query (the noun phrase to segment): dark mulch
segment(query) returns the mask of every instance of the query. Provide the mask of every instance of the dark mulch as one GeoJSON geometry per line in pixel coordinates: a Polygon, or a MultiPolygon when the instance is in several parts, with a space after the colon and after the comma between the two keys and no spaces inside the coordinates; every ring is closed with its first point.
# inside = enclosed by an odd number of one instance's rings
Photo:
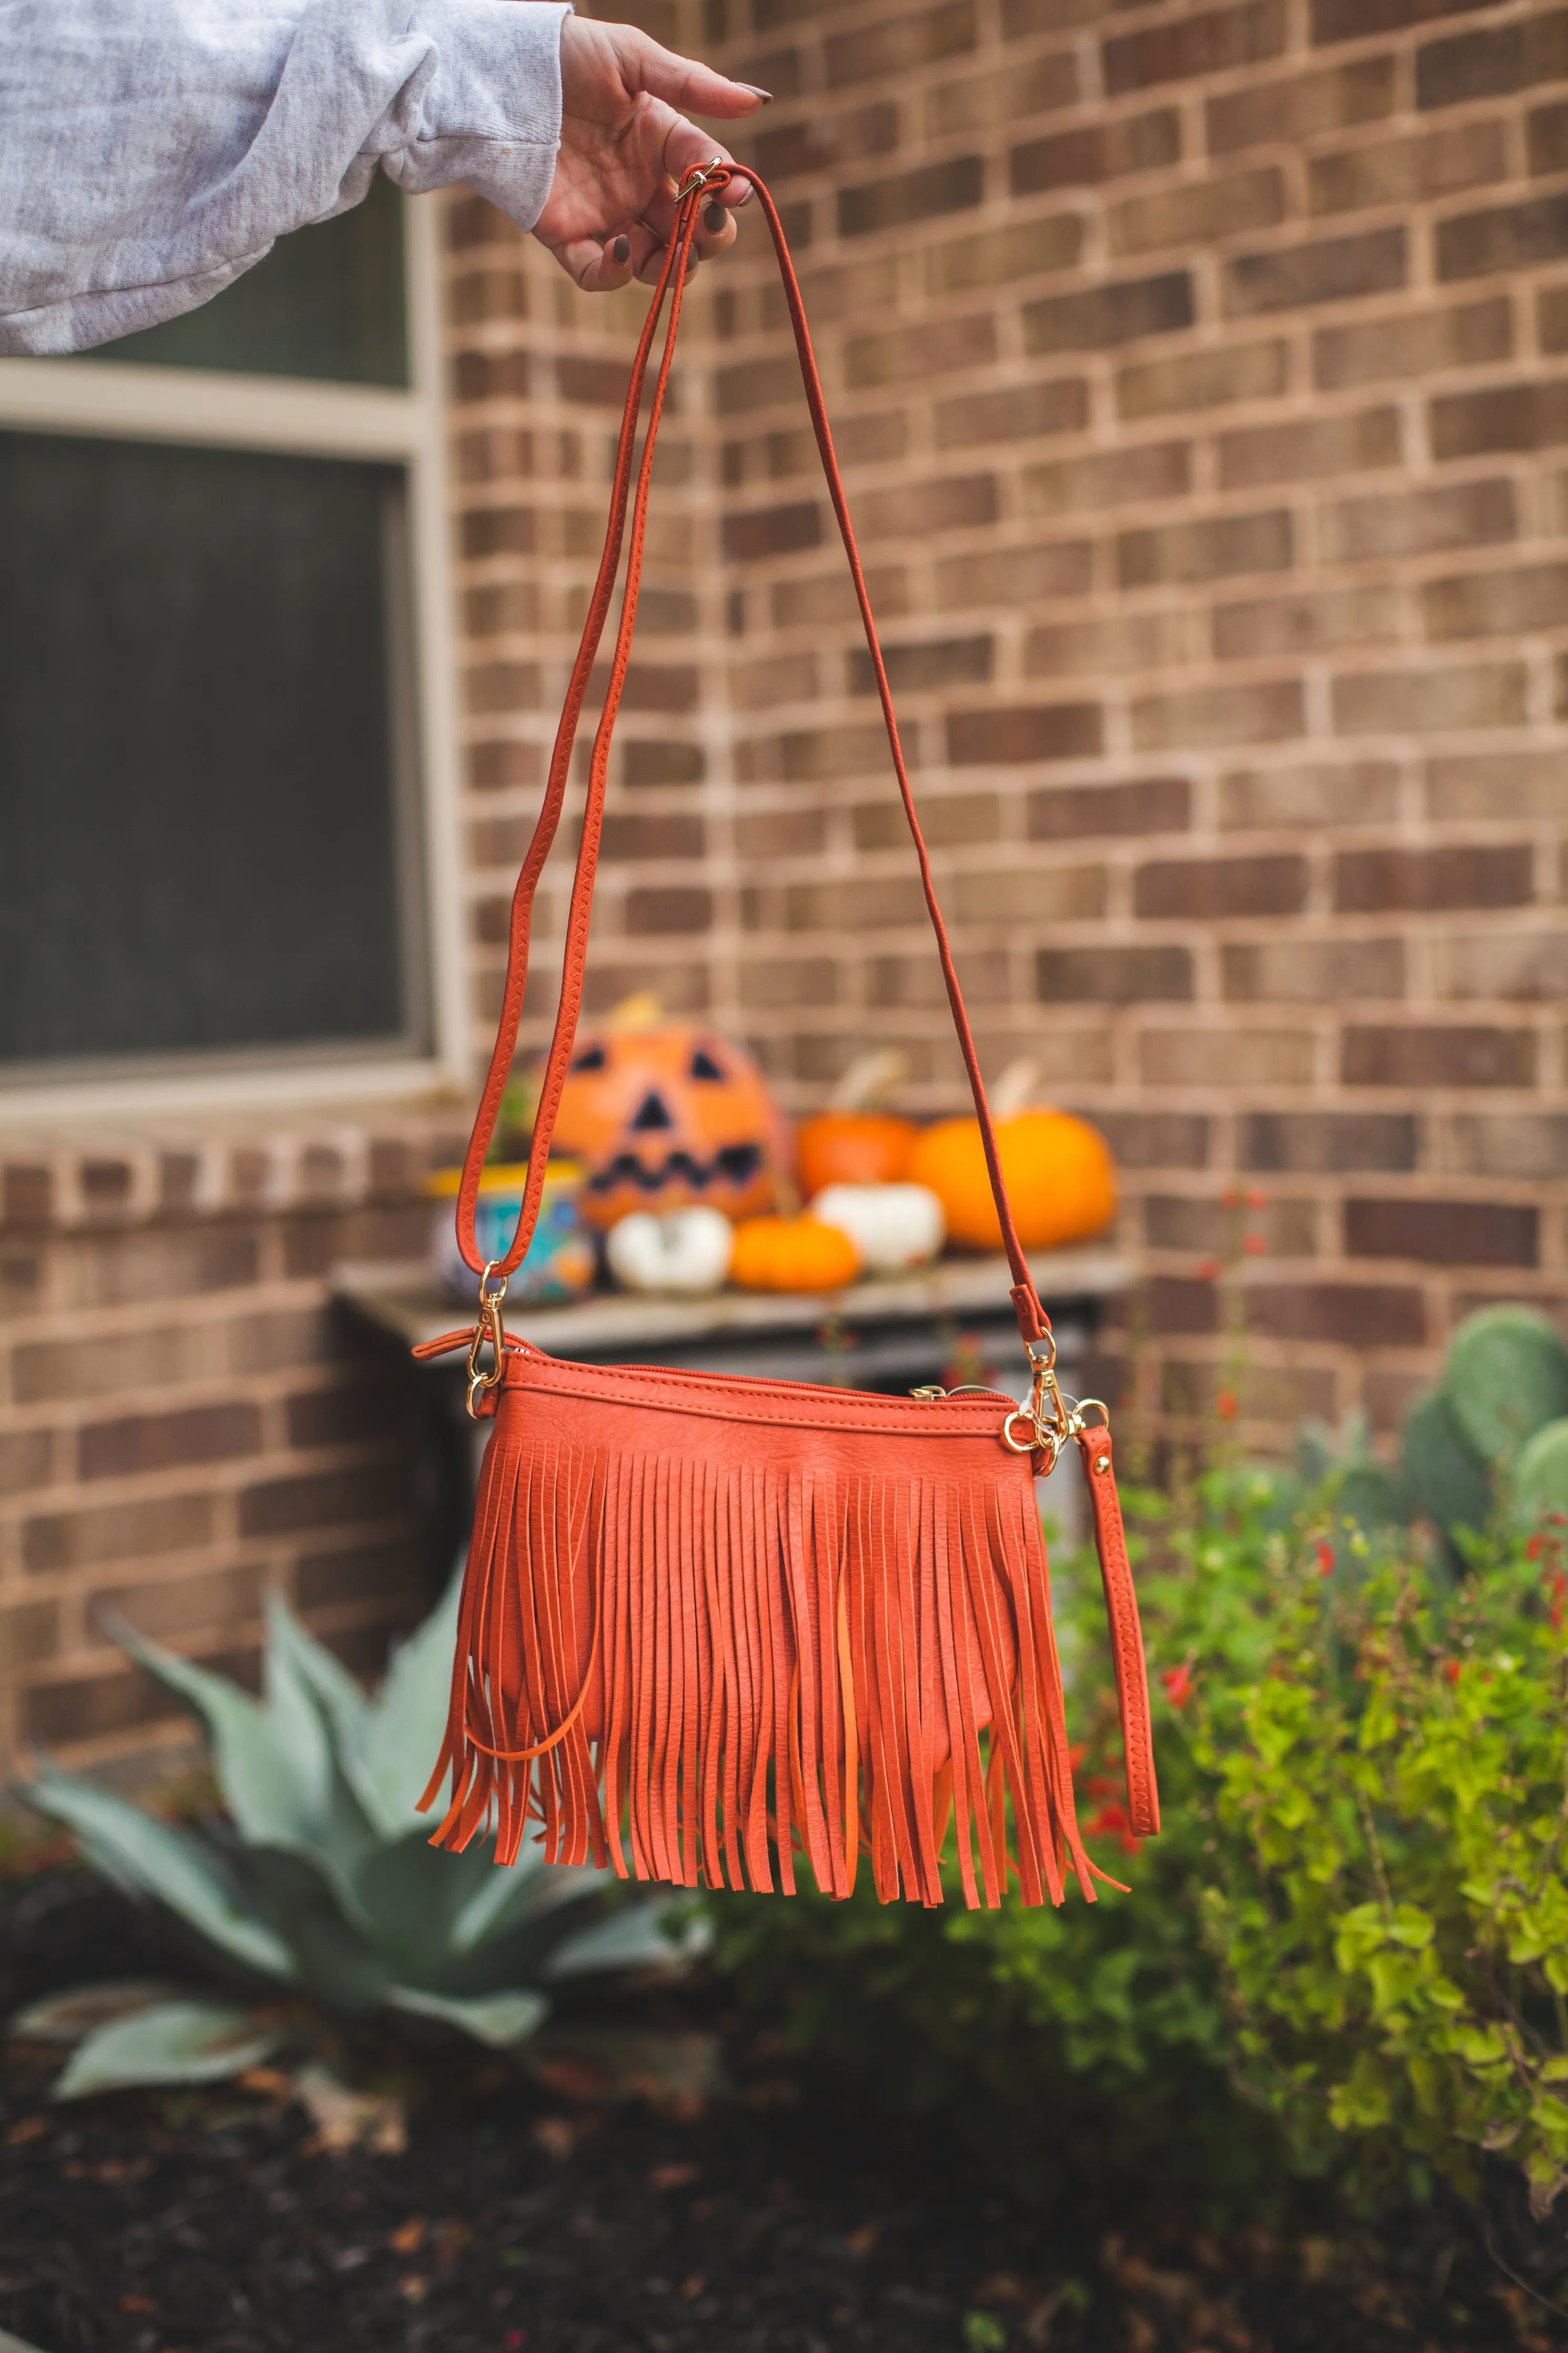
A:
{"type": "MultiPolygon", "coordinates": [[[[59,2353],[986,2353],[1047,2348],[1060,2353],[1476,2353],[1568,2345],[1568,2329],[1489,2262],[1462,2216],[1430,2208],[1381,2246],[1308,2227],[1216,2240],[1140,2216],[1108,2232],[1105,2216],[1067,2211],[1032,2220],[972,2186],[942,2146],[880,2147],[874,2130],[794,2094],[775,2056],[738,2049],[735,2094],[687,2119],[636,2105],[574,2104],[493,2063],[426,2070],[404,2155],[314,2152],[309,2119],[282,2096],[233,2090],[121,2096],[51,2109],[44,2054],[14,2047],[0,2075],[0,2325],[59,2353]]],[[[127,1905],[84,1880],[59,1874],[0,1900],[0,2000],[7,2009],[43,1987],[159,1968],[168,1957],[127,1905]]]]}

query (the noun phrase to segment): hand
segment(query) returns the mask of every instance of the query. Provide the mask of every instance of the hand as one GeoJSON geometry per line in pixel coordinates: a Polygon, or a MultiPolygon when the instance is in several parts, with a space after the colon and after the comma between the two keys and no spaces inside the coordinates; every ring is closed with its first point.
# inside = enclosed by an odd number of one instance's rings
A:
{"type": "MultiPolygon", "coordinates": [[[[550,195],[533,230],[584,291],[625,287],[634,276],[647,284],[657,280],[676,217],[675,186],[689,170],[729,153],[676,109],[688,106],[705,115],[727,119],[749,116],[768,101],[768,93],[728,79],[701,63],[677,57],[635,28],[568,16],[562,23],[563,135],[550,195]]],[[[745,181],[736,181],[702,208],[693,253],[715,254],[734,241],[733,209],[752,195],[745,181]]]]}

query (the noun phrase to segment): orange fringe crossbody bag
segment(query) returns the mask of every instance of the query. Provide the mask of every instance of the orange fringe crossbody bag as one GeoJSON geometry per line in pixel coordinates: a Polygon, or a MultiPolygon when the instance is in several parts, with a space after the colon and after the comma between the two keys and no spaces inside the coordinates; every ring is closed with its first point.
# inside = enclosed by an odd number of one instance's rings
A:
{"type": "Polygon", "coordinates": [[[577,1020],[609,753],[636,620],[650,479],[699,206],[732,170],[720,164],[689,177],[626,391],[604,554],[558,731],[544,802],[514,896],[504,1007],[458,1199],[458,1240],[481,1291],[479,1324],[417,1352],[469,1346],[469,1409],[492,1418],[462,1597],[448,1722],[426,1806],[451,1774],[450,1802],[434,1841],[458,1849],[495,1825],[499,1862],[513,1861],[530,1819],[540,1821],[547,1858],[681,1885],[795,1891],[799,1856],[823,1892],[847,1897],[865,1853],[880,1899],[940,1904],[950,1822],[966,1903],[997,1905],[1012,1875],[1024,1903],[1059,1902],[1069,1873],[1092,1900],[1094,1875],[1079,1834],[1035,1480],[1076,1439],[1092,1503],[1121,1705],[1130,1831],[1142,1837],[1159,1829],[1144,1658],[1107,1429],[1087,1423],[1057,1386],[1052,1338],[1010,1215],[980,1071],[913,803],[796,281],[773,201],[750,169],[782,272],[812,420],[855,586],[1012,1271],[1012,1300],[1036,1376],[1026,1407],[994,1393],[903,1398],[828,1387],[555,1360],[503,1331],[500,1297],[531,1239],[577,1020]],[[524,1202],[507,1257],[486,1265],[474,1240],[474,1202],[519,1034],[533,893],[561,818],[576,730],[626,540],[626,574],[618,634],[593,751],[553,1038],[539,1100],[524,1202]],[[668,315],[633,490],[635,433],[657,325],[668,315]]]}

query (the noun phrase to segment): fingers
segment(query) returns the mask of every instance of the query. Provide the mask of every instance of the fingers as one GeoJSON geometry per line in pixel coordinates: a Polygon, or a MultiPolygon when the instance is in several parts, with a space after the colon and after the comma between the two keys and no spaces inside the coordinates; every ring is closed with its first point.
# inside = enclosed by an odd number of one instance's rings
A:
{"type": "MultiPolygon", "coordinates": [[[[690,171],[718,161],[733,163],[730,151],[706,132],[677,114],[670,118],[663,146],[664,168],[678,185],[690,171]]],[[[750,183],[739,177],[721,192],[716,192],[715,200],[732,209],[751,198],[750,183]]]]}
{"type": "Polygon", "coordinates": [[[630,282],[634,274],[633,250],[629,235],[624,234],[602,242],[593,238],[570,239],[552,248],[555,258],[581,290],[586,292],[616,290],[630,282]]]}
{"type": "Polygon", "coordinates": [[[768,101],[771,94],[752,86],[733,81],[702,63],[675,55],[633,27],[616,26],[616,34],[627,89],[642,90],[680,111],[724,120],[742,118],[754,113],[768,101]]]}

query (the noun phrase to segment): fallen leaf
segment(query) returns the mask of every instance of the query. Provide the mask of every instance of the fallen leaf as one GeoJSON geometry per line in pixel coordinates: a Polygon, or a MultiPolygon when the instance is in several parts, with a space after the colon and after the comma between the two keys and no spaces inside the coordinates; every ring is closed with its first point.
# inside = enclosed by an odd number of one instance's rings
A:
{"type": "Polygon", "coordinates": [[[685,2187],[698,2178],[701,2168],[696,2163],[669,2163],[654,2168],[648,2177],[649,2187],[658,2191],[667,2191],[685,2187]]]}
{"type": "Polygon", "coordinates": [[[424,2216],[415,2215],[410,2217],[390,2234],[389,2244],[396,2253],[407,2254],[417,2252],[424,2239],[427,2226],[424,2216]]]}
{"type": "Polygon", "coordinates": [[[553,2158],[562,2161],[570,2157],[577,2137],[576,2128],[570,2120],[561,2117],[545,2117],[537,2121],[532,2129],[531,2138],[553,2158]]]}
{"type": "Polygon", "coordinates": [[[294,2092],[316,2126],[313,2147],[335,2155],[360,2146],[374,2154],[399,2155],[406,2148],[406,2120],[402,2103],[392,2094],[355,2091],[324,2067],[314,2066],[304,2068],[294,2080],[294,2092]]]}
{"type": "Polygon", "coordinates": [[[153,2299],[143,2295],[125,2294],[119,2300],[119,2307],[124,2313],[155,2314],[159,2308],[153,2299]]]}
{"type": "Polygon", "coordinates": [[[48,2128],[47,2120],[38,2114],[23,2117],[8,2128],[5,2137],[8,2145],[20,2146],[36,2140],[45,2136],[48,2128]]]}
{"type": "Polygon", "coordinates": [[[398,2283],[400,2291],[405,2300],[412,2304],[417,2304],[423,2301],[426,2293],[427,2283],[422,2275],[411,2274],[404,2276],[398,2283]]]}
{"type": "Polygon", "coordinates": [[[694,2273],[685,2278],[679,2292],[685,2300],[693,2300],[701,2295],[707,2284],[705,2274],[694,2273]]]}

